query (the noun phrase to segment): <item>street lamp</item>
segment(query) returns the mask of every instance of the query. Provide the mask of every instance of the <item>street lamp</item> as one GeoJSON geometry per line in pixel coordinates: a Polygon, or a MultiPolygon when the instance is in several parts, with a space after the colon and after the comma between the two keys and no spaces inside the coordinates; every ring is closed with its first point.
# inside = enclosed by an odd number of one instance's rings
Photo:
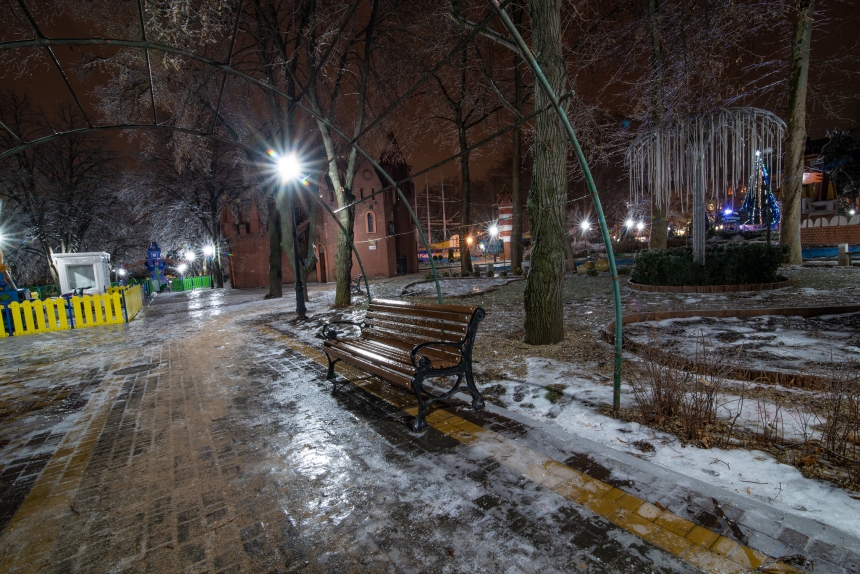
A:
{"type": "Polygon", "coordinates": [[[211,245],[207,245],[203,247],[203,252],[205,256],[210,257],[215,254],[214,253],[214,247],[211,245]]]}
{"type": "MultiPolygon", "coordinates": [[[[295,208],[291,200],[289,206],[293,245],[295,286],[296,296],[296,313],[299,318],[305,318],[306,314],[306,308],[304,300],[304,287],[301,280],[301,275],[299,267],[299,257],[297,237],[297,227],[295,215],[295,208]]],[[[293,182],[300,178],[301,167],[298,160],[294,154],[289,154],[278,158],[276,165],[278,173],[283,183],[288,181],[293,182]]]]}

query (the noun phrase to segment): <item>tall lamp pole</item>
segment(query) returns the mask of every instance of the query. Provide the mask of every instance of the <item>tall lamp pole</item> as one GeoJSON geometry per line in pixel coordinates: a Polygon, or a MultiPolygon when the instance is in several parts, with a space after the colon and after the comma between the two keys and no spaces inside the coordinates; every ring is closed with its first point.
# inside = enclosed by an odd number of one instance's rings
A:
{"type": "MultiPolygon", "coordinates": [[[[304,287],[301,279],[301,275],[297,237],[297,227],[295,214],[294,199],[295,190],[293,189],[291,194],[288,189],[288,206],[292,230],[293,248],[293,262],[295,282],[296,302],[296,312],[298,317],[302,319],[306,318],[306,308],[304,300],[304,287]]],[[[291,182],[293,187],[300,174],[300,167],[295,155],[289,154],[278,159],[277,164],[277,168],[283,182],[291,182]]]]}

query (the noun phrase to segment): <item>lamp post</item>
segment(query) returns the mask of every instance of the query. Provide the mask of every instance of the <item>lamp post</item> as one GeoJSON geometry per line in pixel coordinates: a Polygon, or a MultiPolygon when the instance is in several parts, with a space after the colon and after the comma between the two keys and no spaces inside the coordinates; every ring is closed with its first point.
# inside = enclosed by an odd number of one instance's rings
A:
{"type": "MultiPolygon", "coordinates": [[[[290,194],[288,203],[293,243],[293,262],[295,281],[296,303],[296,313],[299,318],[304,319],[306,315],[306,308],[304,300],[304,287],[302,283],[300,269],[295,212],[292,195],[290,194]]],[[[277,169],[283,183],[288,181],[293,182],[300,177],[300,166],[295,156],[291,154],[278,158],[277,165],[277,169]]]]}

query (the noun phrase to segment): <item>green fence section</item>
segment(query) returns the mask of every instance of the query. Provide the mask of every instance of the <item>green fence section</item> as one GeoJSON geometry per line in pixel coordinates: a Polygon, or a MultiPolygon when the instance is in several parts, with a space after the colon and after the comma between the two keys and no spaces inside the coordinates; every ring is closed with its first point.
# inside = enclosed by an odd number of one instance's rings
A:
{"type": "Polygon", "coordinates": [[[176,292],[179,291],[187,291],[202,288],[211,288],[212,284],[212,277],[207,275],[208,276],[196,276],[183,279],[177,278],[172,280],[172,291],[176,292]]]}

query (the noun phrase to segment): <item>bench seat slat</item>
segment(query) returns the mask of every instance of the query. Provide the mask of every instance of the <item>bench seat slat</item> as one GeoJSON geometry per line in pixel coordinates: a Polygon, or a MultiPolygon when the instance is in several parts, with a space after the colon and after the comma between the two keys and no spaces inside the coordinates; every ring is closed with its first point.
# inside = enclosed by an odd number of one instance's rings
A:
{"type": "Polygon", "coordinates": [[[422,312],[429,310],[438,310],[446,312],[453,312],[462,313],[470,315],[475,312],[476,307],[461,305],[438,304],[430,303],[415,303],[403,301],[385,300],[375,300],[372,305],[383,305],[396,308],[399,310],[408,309],[416,309],[422,312]]]}
{"type": "Polygon", "coordinates": [[[432,311],[423,312],[419,309],[409,308],[402,310],[381,305],[371,304],[368,308],[368,313],[383,312],[402,317],[415,317],[419,319],[434,319],[456,323],[468,323],[470,319],[470,315],[468,313],[432,311]]]}
{"type": "MultiPolygon", "coordinates": [[[[410,358],[410,352],[415,345],[405,344],[399,341],[394,341],[386,339],[354,339],[345,344],[375,352],[408,365],[410,372],[415,373],[410,358]]],[[[450,367],[458,365],[461,357],[459,353],[439,352],[436,347],[427,347],[418,353],[418,357],[427,355],[430,359],[434,368],[450,367]]]]}
{"type": "Polygon", "coordinates": [[[382,349],[378,349],[370,348],[366,345],[356,342],[335,341],[326,348],[335,349],[351,357],[361,357],[367,360],[381,365],[388,369],[397,371],[407,375],[412,376],[415,370],[410,363],[393,356],[382,349]]]}
{"type": "Polygon", "coordinates": [[[440,340],[450,342],[458,343],[462,341],[463,337],[459,335],[441,332],[436,332],[426,329],[406,328],[402,326],[375,324],[366,330],[369,333],[377,334],[381,337],[385,337],[397,340],[402,339],[419,340],[423,342],[440,340]]]}
{"type": "Polygon", "coordinates": [[[335,347],[327,347],[326,352],[332,356],[345,361],[350,364],[409,390],[412,390],[411,376],[387,369],[375,363],[369,361],[361,357],[345,353],[335,347]]]}
{"type": "MultiPolygon", "coordinates": [[[[401,335],[398,339],[393,339],[385,334],[370,332],[363,338],[370,341],[375,341],[382,345],[396,347],[402,350],[407,358],[409,354],[415,346],[429,341],[426,339],[405,337],[401,335]]],[[[424,354],[437,357],[441,359],[449,359],[455,362],[459,362],[461,355],[457,349],[446,345],[436,345],[426,347],[419,352],[419,356],[424,354]]]]}
{"type": "Polygon", "coordinates": [[[392,314],[368,313],[365,319],[365,323],[369,325],[381,324],[392,324],[405,327],[426,329],[435,332],[440,330],[465,337],[468,331],[468,323],[453,322],[431,319],[412,317],[400,317],[392,314]]]}

